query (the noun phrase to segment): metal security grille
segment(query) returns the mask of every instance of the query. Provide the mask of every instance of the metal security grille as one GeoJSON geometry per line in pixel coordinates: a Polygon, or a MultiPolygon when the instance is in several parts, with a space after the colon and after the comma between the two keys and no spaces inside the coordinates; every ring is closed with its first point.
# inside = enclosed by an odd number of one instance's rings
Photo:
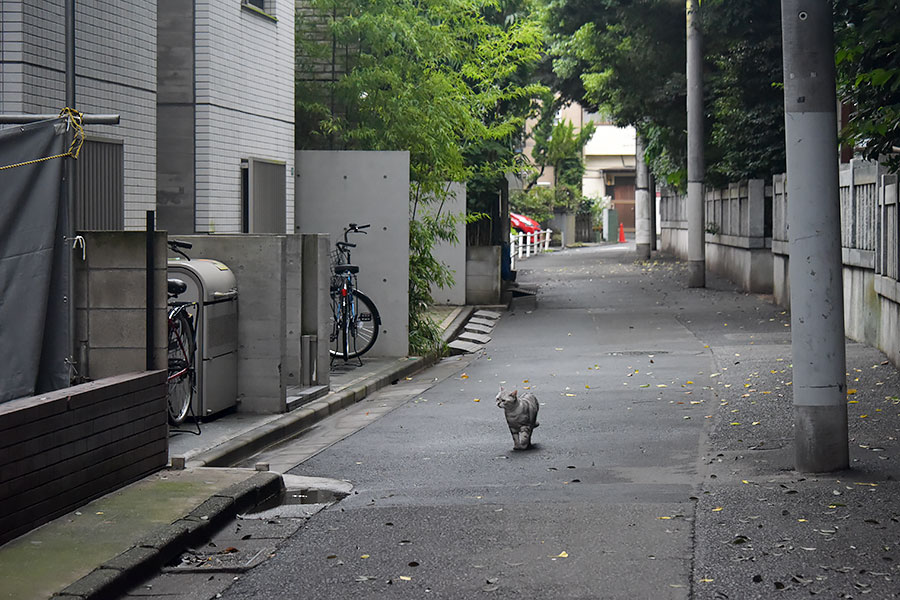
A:
{"type": "Polygon", "coordinates": [[[120,141],[89,139],[84,142],[79,158],[75,163],[75,227],[76,231],[103,230],[124,230],[124,144],[120,141]]]}

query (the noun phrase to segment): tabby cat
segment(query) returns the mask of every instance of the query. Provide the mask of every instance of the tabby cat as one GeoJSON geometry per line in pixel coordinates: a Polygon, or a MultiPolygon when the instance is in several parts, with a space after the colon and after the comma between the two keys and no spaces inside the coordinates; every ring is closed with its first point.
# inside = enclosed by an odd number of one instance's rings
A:
{"type": "Polygon", "coordinates": [[[496,401],[498,406],[504,409],[506,420],[513,438],[515,450],[527,450],[531,444],[531,437],[533,429],[539,426],[537,419],[539,406],[537,398],[531,392],[524,392],[520,397],[515,389],[508,393],[501,385],[496,401]]]}

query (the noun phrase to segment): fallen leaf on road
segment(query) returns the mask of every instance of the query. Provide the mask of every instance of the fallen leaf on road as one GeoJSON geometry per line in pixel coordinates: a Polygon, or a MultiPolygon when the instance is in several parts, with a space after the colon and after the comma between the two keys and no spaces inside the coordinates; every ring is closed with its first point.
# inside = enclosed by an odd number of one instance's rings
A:
{"type": "Polygon", "coordinates": [[[564,558],[565,558],[569,556],[567,552],[565,551],[562,552],[555,557],[564,558]]]}
{"type": "Polygon", "coordinates": [[[478,398],[474,398],[473,401],[476,402],[480,402],[480,399],[478,398]]]}
{"type": "Polygon", "coordinates": [[[411,577],[405,576],[399,576],[399,579],[405,581],[411,581],[411,577]]]}

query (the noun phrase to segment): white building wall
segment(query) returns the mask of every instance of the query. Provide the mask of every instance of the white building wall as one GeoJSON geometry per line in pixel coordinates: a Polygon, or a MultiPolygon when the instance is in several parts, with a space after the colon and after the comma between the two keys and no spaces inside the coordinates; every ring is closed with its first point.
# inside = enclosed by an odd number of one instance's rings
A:
{"type": "Polygon", "coordinates": [[[242,7],[239,1],[197,0],[195,53],[196,79],[196,231],[201,232],[241,232],[241,159],[252,157],[284,162],[286,182],[286,225],[288,233],[293,231],[294,157],[294,0],[268,0],[267,10],[277,21],[242,7]]]}
{"type": "MultiPolygon", "coordinates": [[[[156,3],[143,0],[120,0],[113,2],[98,0],[79,0],[76,4],[76,109],[87,114],[120,114],[121,122],[116,126],[90,125],[85,127],[86,134],[124,140],[125,195],[125,228],[144,229],[146,211],[156,209],[156,3]]],[[[0,113],[56,114],[65,106],[65,49],[64,0],[19,1],[3,0],[0,9],[0,113]]]]}

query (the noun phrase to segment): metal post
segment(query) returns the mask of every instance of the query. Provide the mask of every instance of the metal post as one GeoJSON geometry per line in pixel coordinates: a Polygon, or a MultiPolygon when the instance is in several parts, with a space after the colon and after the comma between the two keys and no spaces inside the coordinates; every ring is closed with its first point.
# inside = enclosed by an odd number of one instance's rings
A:
{"type": "MultiPolygon", "coordinates": [[[[65,101],[66,107],[76,109],[75,54],[75,0],[66,0],[65,5],[65,101]]],[[[67,306],[68,334],[67,355],[71,367],[75,362],[74,352],[75,336],[74,267],[74,254],[69,251],[66,262],[67,292],[66,302],[67,306]]],[[[64,162],[65,193],[66,211],[66,238],[63,242],[68,246],[75,237],[75,200],[74,167],[73,159],[67,158],[64,162]]],[[[69,135],[74,137],[75,131],[71,130],[69,135]]]]}
{"type": "Polygon", "coordinates": [[[849,464],[847,417],[839,190],[833,22],[831,3],[811,2],[807,0],[782,0],[785,122],[790,263],[794,425],[796,470],[808,472],[820,472],[846,469],[849,464]]]}
{"type": "Polygon", "coordinates": [[[688,202],[687,211],[688,235],[689,287],[705,287],[705,240],[703,187],[704,173],[702,52],[702,40],[698,22],[699,8],[699,0],[687,0],[687,63],[686,67],[687,83],[687,138],[688,202]]]}
{"type": "Polygon", "coordinates": [[[651,255],[651,227],[649,181],[649,169],[644,158],[645,148],[643,139],[639,134],[636,139],[636,149],[635,153],[636,163],[635,204],[636,240],[636,248],[637,260],[649,260],[651,255]]]}
{"type": "Polygon", "coordinates": [[[657,231],[657,207],[656,184],[655,177],[650,173],[649,180],[650,212],[651,247],[651,252],[658,250],[657,231]]]}
{"type": "Polygon", "coordinates": [[[145,298],[146,304],[146,370],[154,370],[156,365],[155,329],[155,292],[154,288],[155,276],[155,211],[149,210],[146,213],[146,243],[145,247],[146,255],[146,294],[145,298]]]}

